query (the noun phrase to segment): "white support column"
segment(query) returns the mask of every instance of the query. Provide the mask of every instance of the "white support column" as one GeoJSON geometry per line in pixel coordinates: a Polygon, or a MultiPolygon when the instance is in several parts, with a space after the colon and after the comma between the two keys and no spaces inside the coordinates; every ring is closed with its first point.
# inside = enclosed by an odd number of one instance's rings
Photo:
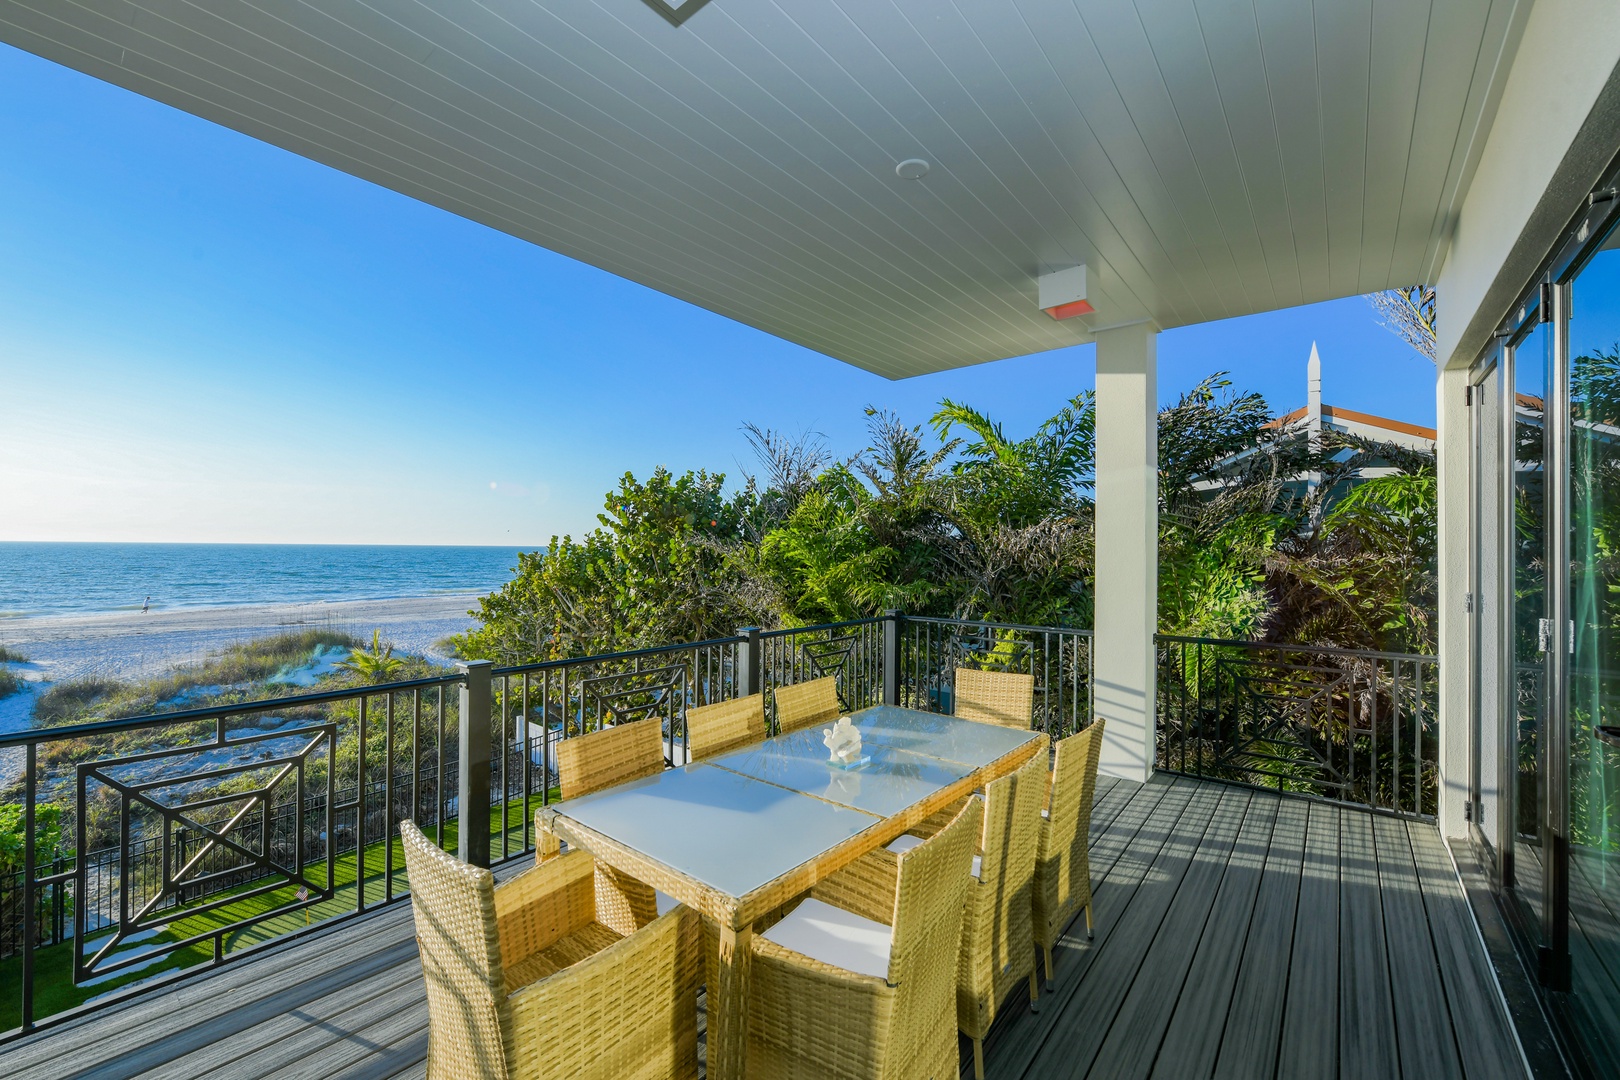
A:
{"type": "Polygon", "coordinates": [[[1155,747],[1155,670],[1153,637],[1157,623],[1157,442],[1156,331],[1148,324],[1140,324],[1097,332],[1095,595],[1093,654],[1094,712],[1107,721],[1099,771],[1111,776],[1144,782],[1152,773],[1155,747]]]}
{"type": "Polygon", "coordinates": [[[1438,572],[1437,624],[1439,736],[1438,824],[1444,837],[1467,836],[1464,802],[1468,798],[1471,749],[1470,685],[1472,674],[1469,603],[1470,575],[1470,428],[1466,392],[1470,372],[1463,366],[1440,372],[1437,382],[1438,572]]]}

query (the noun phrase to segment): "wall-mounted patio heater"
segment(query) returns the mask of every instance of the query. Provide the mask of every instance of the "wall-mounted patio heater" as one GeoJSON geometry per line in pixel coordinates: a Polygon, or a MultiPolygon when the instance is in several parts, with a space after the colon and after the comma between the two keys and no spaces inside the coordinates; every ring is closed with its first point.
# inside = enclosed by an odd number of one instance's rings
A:
{"type": "Polygon", "coordinates": [[[1093,313],[1095,309],[1087,298],[1087,267],[1083,264],[1077,266],[1043,273],[1038,278],[1039,307],[1054,319],[1061,320],[1093,313]]]}

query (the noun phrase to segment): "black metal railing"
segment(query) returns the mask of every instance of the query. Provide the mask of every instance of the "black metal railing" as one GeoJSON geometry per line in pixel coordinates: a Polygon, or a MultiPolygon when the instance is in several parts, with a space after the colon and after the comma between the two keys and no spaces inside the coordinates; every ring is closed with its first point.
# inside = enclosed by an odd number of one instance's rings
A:
{"type": "Polygon", "coordinates": [[[1294,645],[1229,641],[1160,635],[1157,639],[1157,765],[1158,769],[1312,795],[1422,819],[1433,818],[1437,809],[1438,739],[1438,660],[1433,656],[1294,645]]]}
{"type": "Polygon", "coordinates": [[[1092,717],[1092,632],[1087,629],[1044,627],[938,618],[906,617],[899,631],[898,672],[900,703],[915,708],[944,713],[954,712],[954,671],[962,666],[1034,675],[1035,687],[1033,726],[1057,739],[1070,735],[1087,725],[1092,717]]]}
{"type": "Polygon", "coordinates": [[[503,749],[491,755],[490,803],[505,806],[522,819],[493,837],[492,859],[508,858],[533,850],[533,812],[555,798],[558,781],[555,752],[557,742],[621,723],[653,722],[663,730],[667,764],[678,765],[687,761],[685,710],[737,696],[738,651],[747,637],[736,637],[491,669],[491,705],[494,745],[503,749]]]}
{"type": "Polygon", "coordinates": [[[447,788],[457,782],[455,731],[461,673],[431,678],[23,732],[0,737],[0,748],[22,747],[24,768],[14,805],[21,804],[21,866],[0,874],[0,1030],[27,1031],[45,1014],[71,1014],[93,997],[104,1003],[131,980],[148,981],[246,952],[261,942],[408,895],[392,842],[393,820],[408,814],[442,832],[458,801],[447,788]],[[50,985],[42,997],[37,980],[41,972],[50,985]]]}
{"type": "MultiPolygon", "coordinates": [[[[534,851],[533,813],[557,797],[556,744],[611,724],[656,722],[671,766],[687,761],[686,711],[693,707],[762,692],[770,715],[774,688],[831,675],[846,710],[886,703],[953,713],[955,671],[963,666],[1025,672],[1035,677],[1034,727],[1059,739],[1089,724],[1093,712],[1092,631],[887,614],[880,617],[779,630],[746,629],[724,639],[497,668],[481,661],[435,678],[1,735],[0,749],[22,748],[22,866],[0,874],[0,1033],[1,1041],[58,1018],[101,1006],[191,968],[224,963],[266,942],[404,899],[409,891],[395,836],[396,821],[410,816],[441,846],[475,862],[498,862],[534,851]],[[36,983],[42,970],[54,983],[43,998],[36,983]]],[[[1158,643],[1159,768],[1292,790],[1417,816],[1434,813],[1434,659],[1428,657],[1164,637],[1158,643]]]]}
{"type": "Polygon", "coordinates": [[[851,712],[883,702],[884,628],[891,618],[871,618],[862,620],[761,632],[749,635],[745,658],[758,657],[757,669],[746,673],[747,685],[764,693],[768,721],[775,724],[774,688],[833,676],[841,706],[851,712]]]}

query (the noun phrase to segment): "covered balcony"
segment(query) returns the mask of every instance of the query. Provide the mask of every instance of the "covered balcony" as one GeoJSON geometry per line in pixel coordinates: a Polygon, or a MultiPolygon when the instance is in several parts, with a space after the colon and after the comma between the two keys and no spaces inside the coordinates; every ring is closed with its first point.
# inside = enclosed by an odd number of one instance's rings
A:
{"type": "MultiPolygon", "coordinates": [[[[1010,0],[775,4],[752,0],[430,3],[113,0],[0,0],[0,40],[894,380],[1072,345],[1096,346],[1094,618],[1090,628],[1018,627],[891,614],[836,626],[745,631],[717,641],[493,669],[484,664],[418,682],[0,736],[20,764],[21,871],[0,884],[0,1075],[412,1076],[423,1072],[427,1020],[397,822],[410,818],[435,845],[510,876],[534,860],[537,813],[558,806],[558,748],[605,725],[657,724],[668,769],[688,768],[687,710],[830,677],[844,711],[883,705],[953,715],[958,667],[1001,667],[1036,680],[1029,730],[1057,740],[1105,720],[1090,840],[1096,936],[1069,925],[1040,1011],[1005,1007],[985,1042],[987,1076],[1600,1076],[1620,1037],[1613,993],[1575,986],[1600,1023],[1579,1032],[1558,1021],[1567,957],[1521,963],[1472,864],[1480,821],[1478,696],[1510,663],[1475,641],[1478,524],[1470,517],[1473,366],[1511,311],[1542,324],[1555,244],[1615,200],[1607,170],[1620,151],[1620,10],[1584,0],[1304,4],[1010,0]],[[1158,636],[1158,337],[1181,326],[1424,283],[1439,287],[1436,377],[1440,555],[1435,657],[1158,636]]],[[[423,393],[498,394],[471,370],[423,393]]],[[[1562,599],[1549,608],[1542,640],[1561,640],[1562,599]]],[[[1556,809],[1544,824],[1551,852],[1562,839],[1556,809]]]]}

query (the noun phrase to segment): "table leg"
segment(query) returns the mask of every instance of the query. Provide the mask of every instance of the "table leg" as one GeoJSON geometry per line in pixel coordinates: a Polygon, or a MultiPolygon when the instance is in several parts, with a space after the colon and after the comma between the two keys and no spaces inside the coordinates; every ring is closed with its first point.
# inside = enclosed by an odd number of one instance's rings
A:
{"type": "Polygon", "coordinates": [[[710,999],[707,1058],[709,1077],[713,1080],[745,1080],[746,1068],[748,1001],[751,978],[753,928],[733,929],[725,924],[719,927],[718,987],[710,999]]]}

